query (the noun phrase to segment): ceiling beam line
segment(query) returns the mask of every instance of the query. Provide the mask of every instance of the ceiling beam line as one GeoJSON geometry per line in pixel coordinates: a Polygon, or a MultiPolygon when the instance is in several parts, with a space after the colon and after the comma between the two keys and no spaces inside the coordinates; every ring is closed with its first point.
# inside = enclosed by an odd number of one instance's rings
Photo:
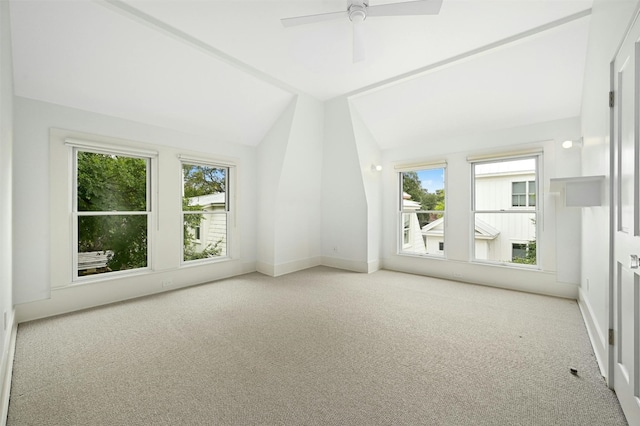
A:
{"type": "Polygon", "coordinates": [[[93,0],[97,3],[162,33],[176,40],[199,50],[212,57],[256,78],[292,94],[306,94],[298,89],[214,47],[205,42],[146,13],[132,6],[121,0],[93,0]]]}
{"type": "Polygon", "coordinates": [[[438,70],[490,52],[491,51],[523,40],[528,38],[586,17],[590,16],[592,12],[590,8],[548,23],[514,35],[469,51],[454,56],[397,76],[369,85],[348,93],[345,96],[350,99],[365,95],[393,86],[438,70]]]}

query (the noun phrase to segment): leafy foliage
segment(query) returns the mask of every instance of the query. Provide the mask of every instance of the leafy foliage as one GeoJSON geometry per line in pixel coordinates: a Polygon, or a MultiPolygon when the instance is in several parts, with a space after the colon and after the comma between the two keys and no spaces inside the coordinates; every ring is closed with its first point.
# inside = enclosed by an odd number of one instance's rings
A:
{"type": "MultiPolygon", "coordinates": [[[[524,264],[537,265],[537,244],[535,239],[531,240],[527,243],[527,248],[526,253],[524,257],[516,257],[512,259],[512,263],[524,264]]],[[[535,219],[530,220],[535,227],[536,222],[535,219]]]]}
{"type": "MultiPolygon", "coordinates": [[[[403,191],[409,194],[412,200],[419,202],[421,206],[420,210],[433,211],[445,211],[445,194],[444,189],[437,189],[435,193],[431,193],[422,187],[422,183],[416,171],[411,171],[402,173],[403,183],[403,191]]],[[[433,213],[428,214],[419,214],[418,216],[420,227],[421,227],[437,219],[440,215],[433,213]]]]}
{"type": "MultiPolygon", "coordinates": [[[[80,151],[77,157],[77,198],[78,212],[117,212],[121,211],[142,212],[147,211],[147,160],[122,156],[101,154],[80,151]]],[[[109,270],[120,270],[144,267],[147,265],[147,215],[122,215],[114,214],[112,215],[98,215],[78,216],[78,252],[101,251],[105,253],[111,250],[114,254],[108,257],[107,266],[109,270]]]]}
{"type": "Polygon", "coordinates": [[[183,164],[184,188],[184,197],[188,198],[205,195],[225,192],[226,184],[226,169],[207,166],[183,164]]]}
{"type": "Polygon", "coordinates": [[[416,171],[411,171],[402,173],[403,181],[403,191],[409,194],[412,200],[419,202],[421,205],[421,210],[438,210],[443,211],[445,206],[444,199],[445,201],[445,194],[444,189],[439,189],[432,193],[428,192],[428,190],[424,189],[416,171]]]}
{"type": "Polygon", "coordinates": [[[532,240],[527,243],[527,248],[526,253],[524,257],[516,257],[512,259],[511,263],[526,264],[535,265],[537,262],[537,252],[536,254],[537,249],[535,240],[532,240]]]}
{"type": "MultiPolygon", "coordinates": [[[[147,160],[139,158],[79,151],[77,157],[77,204],[79,212],[114,212],[113,214],[85,215],[78,216],[78,253],[100,251],[108,255],[107,270],[102,272],[139,268],[147,266],[147,252],[148,240],[147,215],[120,214],[116,212],[147,212],[147,160]]],[[[226,188],[226,169],[184,164],[183,168],[184,182],[182,202],[183,211],[201,211],[202,207],[189,204],[189,198],[223,192],[226,188]]],[[[222,239],[198,250],[192,230],[199,226],[203,218],[203,214],[185,214],[184,239],[184,260],[201,259],[220,255],[222,239]]]]}
{"type": "Polygon", "coordinates": [[[78,152],[77,166],[78,174],[77,200],[79,211],[146,211],[146,191],[147,187],[146,170],[146,160],[138,158],[102,154],[87,152],[78,152]]]}

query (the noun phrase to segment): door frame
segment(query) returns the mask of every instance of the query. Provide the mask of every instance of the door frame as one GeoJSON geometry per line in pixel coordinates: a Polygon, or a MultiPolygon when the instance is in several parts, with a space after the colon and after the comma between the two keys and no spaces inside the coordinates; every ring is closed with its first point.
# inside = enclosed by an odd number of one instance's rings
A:
{"type": "MultiPolygon", "coordinates": [[[[609,282],[608,295],[608,326],[609,334],[607,343],[607,374],[606,381],[609,388],[614,390],[615,372],[615,345],[611,343],[612,337],[617,340],[618,336],[612,336],[612,332],[615,328],[615,281],[616,277],[614,272],[615,262],[615,237],[617,222],[617,203],[619,195],[617,191],[617,162],[618,148],[615,136],[615,100],[609,109],[609,241],[608,278],[609,282]]],[[[636,8],[620,42],[614,53],[609,65],[609,87],[610,93],[617,97],[618,95],[615,91],[615,61],[636,22],[640,20],[640,2],[637,2],[636,8]]]]}

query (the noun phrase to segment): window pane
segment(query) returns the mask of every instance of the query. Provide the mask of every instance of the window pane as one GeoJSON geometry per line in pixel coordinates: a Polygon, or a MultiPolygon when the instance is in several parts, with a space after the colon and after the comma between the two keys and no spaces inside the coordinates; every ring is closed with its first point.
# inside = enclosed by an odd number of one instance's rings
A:
{"type": "Polygon", "coordinates": [[[439,248],[444,245],[444,213],[428,212],[411,212],[409,213],[403,213],[403,221],[405,225],[403,232],[403,243],[402,252],[407,253],[425,254],[443,256],[443,249],[439,248]]]}
{"type": "Polygon", "coordinates": [[[227,255],[226,239],[227,231],[226,219],[227,217],[226,213],[222,209],[222,213],[184,213],[184,243],[183,260],[188,261],[218,257],[227,255]]]}
{"type": "Polygon", "coordinates": [[[221,207],[226,211],[226,185],[227,169],[209,166],[183,164],[183,211],[207,211],[212,204],[217,207],[221,207]]]}
{"type": "Polygon", "coordinates": [[[517,243],[513,243],[512,246],[512,261],[526,260],[527,250],[527,244],[517,243]]]}
{"type": "Polygon", "coordinates": [[[188,261],[218,257],[227,255],[227,213],[228,209],[226,196],[228,168],[189,164],[183,164],[183,193],[182,202],[184,215],[183,238],[183,261],[188,261]]]}
{"type": "Polygon", "coordinates": [[[97,274],[130,269],[143,268],[147,266],[147,214],[136,215],[78,216],[78,276],[97,274]]]}
{"type": "Polygon", "coordinates": [[[526,192],[526,182],[513,182],[512,184],[512,188],[513,194],[525,194],[526,192]]]}
{"type": "Polygon", "coordinates": [[[77,211],[147,211],[147,160],[145,159],[78,151],[77,156],[77,211]]]}
{"type": "Polygon", "coordinates": [[[528,184],[528,200],[529,206],[535,206],[536,204],[536,188],[535,181],[529,181],[528,184]]]}
{"type": "Polygon", "coordinates": [[[523,159],[478,163],[474,165],[474,183],[475,187],[474,210],[508,210],[515,206],[526,206],[527,197],[526,186],[526,181],[534,181],[536,177],[536,158],[531,158],[523,159]]]}
{"type": "Polygon", "coordinates": [[[509,263],[517,263],[536,264],[536,213],[510,213],[476,213],[475,218],[475,259],[509,263]],[[525,248],[525,257],[514,261],[513,251],[518,247],[514,244],[523,244],[525,248]]]}
{"type": "Polygon", "coordinates": [[[402,198],[401,202],[403,214],[402,242],[401,253],[427,254],[438,256],[443,256],[444,232],[445,197],[445,168],[433,168],[400,173],[402,184],[402,198]]]}
{"type": "Polygon", "coordinates": [[[402,179],[403,200],[403,204],[416,210],[445,210],[445,194],[444,186],[445,168],[437,168],[435,169],[429,169],[406,172],[401,173],[402,179]]]}

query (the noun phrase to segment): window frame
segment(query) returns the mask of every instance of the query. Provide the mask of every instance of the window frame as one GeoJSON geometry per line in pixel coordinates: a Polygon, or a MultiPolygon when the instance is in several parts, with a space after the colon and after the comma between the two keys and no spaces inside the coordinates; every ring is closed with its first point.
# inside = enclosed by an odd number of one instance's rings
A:
{"type": "Polygon", "coordinates": [[[232,233],[233,225],[234,211],[232,191],[236,177],[236,165],[213,159],[197,158],[179,155],[180,165],[180,196],[178,200],[180,204],[179,212],[180,224],[179,228],[181,245],[179,266],[182,268],[227,261],[232,259],[233,238],[232,233]],[[182,199],[184,192],[184,183],[183,166],[188,165],[225,169],[225,208],[224,212],[202,212],[194,211],[186,214],[225,215],[225,254],[220,256],[189,260],[184,260],[184,224],[185,212],[182,207],[182,199]]]}
{"type": "Polygon", "coordinates": [[[536,181],[532,181],[526,180],[525,181],[519,180],[515,180],[511,182],[512,187],[511,194],[512,199],[511,206],[514,207],[535,207],[537,199],[537,188],[536,181]],[[513,189],[514,184],[518,184],[519,183],[524,184],[524,192],[520,193],[515,193],[513,189]],[[524,197],[524,204],[519,204],[517,205],[513,204],[513,196],[524,197]],[[533,182],[533,192],[530,190],[533,182]],[[533,196],[534,203],[530,203],[533,196]]]}
{"type": "MultiPolygon", "coordinates": [[[[418,164],[405,167],[397,167],[398,185],[398,224],[396,233],[397,245],[396,254],[403,256],[409,256],[424,257],[432,259],[446,259],[446,245],[444,250],[439,250],[439,244],[435,252],[431,253],[424,253],[404,250],[412,245],[404,242],[409,228],[405,227],[405,214],[409,213],[424,214],[435,214],[442,215],[443,239],[443,243],[446,239],[447,227],[447,207],[448,201],[447,180],[447,165],[445,161],[441,163],[418,164]],[[445,210],[412,210],[406,211],[403,207],[403,194],[404,196],[403,173],[416,172],[427,170],[436,170],[441,168],[443,172],[444,185],[443,189],[444,193],[444,200],[445,210]]],[[[426,249],[427,242],[423,240],[426,249]]]]}
{"type": "Polygon", "coordinates": [[[155,198],[152,192],[156,185],[155,181],[157,162],[157,153],[150,151],[127,149],[119,146],[66,139],[65,144],[70,147],[71,163],[71,182],[70,201],[72,258],[71,277],[71,285],[77,284],[88,283],[142,274],[153,270],[153,228],[156,218],[155,198]],[[79,275],[79,259],[78,244],[79,240],[78,225],[80,217],[99,216],[123,216],[126,215],[147,216],[147,234],[146,267],[88,275],[83,276],[79,275]],[[106,155],[113,155],[146,160],[146,209],[138,211],[78,211],[78,152],[85,152],[106,155]]]}
{"type": "Polygon", "coordinates": [[[471,262],[492,265],[517,268],[542,270],[540,249],[541,223],[543,215],[541,188],[543,156],[542,152],[528,153],[488,157],[484,157],[476,159],[468,159],[471,167],[470,228],[470,248],[471,262]],[[512,252],[514,243],[525,243],[528,251],[530,242],[519,239],[509,239],[510,255],[510,261],[503,261],[476,258],[476,240],[475,236],[476,224],[476,217],[480,214],[533,214],[535,223],[534,231],[536,246],[536,264],[526,264],[513,262],[512,252]],[[535,180],[510,180],[510,208],[493,210],[489,209],[476,209],[477,202],[476,169],[477,165],[524,160],[532,158],[535,162],[535,180]],[[525,195],[526,206],[513,206],[513,182],[525,182],[525,195]],[[535,196],[536,201],[534,205],[529,204],[531,194],[535,196]],[[534,192],[530,192],[530,183],[534,183],[534,192]]]}

